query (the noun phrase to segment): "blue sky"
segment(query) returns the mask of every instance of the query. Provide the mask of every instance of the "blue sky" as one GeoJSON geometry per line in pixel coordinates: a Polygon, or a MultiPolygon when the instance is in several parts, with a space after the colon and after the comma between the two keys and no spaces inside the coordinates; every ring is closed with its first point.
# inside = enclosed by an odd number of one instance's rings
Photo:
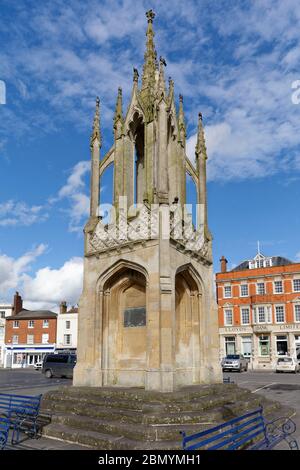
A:
{"type": "MultiPolygon", "coordinates": [[[[54,307],[61,299],[76,304],[81,289],[83,244],[82,229],[88,215],[89,143],[96,96],[101,98],[101,122],[103,138],[102,157],[112,144],[112,120],[118,86],[122,86],[126,109],[131,90],[133,65],[141,72],[145,43],[146,20],[145,11],[152,7],[156,13],[154,24],[157,53],[165,57],[167,63],[166,76],[174,78],[176,94],[183,93],[188,130],[187,152],[193,159],[198,111],[203,112],[209,160],[208,173],[209,223],[214,236],[215,271],[219,269],[219,259],[224,253],[231,267],[256,254],[256,241],[260,240],[263,252],[268,255],[282,255],[294,260],[300,260],[299,182],[300,178],[300,106],[292,103],[292,83],[300,78],[299,5],[297,0],[261,0],[256,2],[247,0],[153,1],[62,1],[0,0],[0,79],[6,83],[6,105],[0,105],[0,299],[10,300],[12,292],[18,288],[26,300],[26,307],[54,307]]],[[[111,171],[103,179],[102,200],[109,200],[112,178],[111,171]]],[[[193,198],[189,182],[188,197],[193,198]]]]}

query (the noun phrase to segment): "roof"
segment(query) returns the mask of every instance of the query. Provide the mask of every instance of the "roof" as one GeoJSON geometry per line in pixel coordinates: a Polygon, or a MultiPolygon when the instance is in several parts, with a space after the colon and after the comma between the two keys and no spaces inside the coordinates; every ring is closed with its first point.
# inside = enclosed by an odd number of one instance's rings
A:
{"type": "MultiPolygon", "coordinates": [[[[294,263],[286,258],[279,256],[273,256],[275,257],[271,257],[272,261],[272,265],[271,267],[285,266],[286,265],[294,264],[294,263]]],[[[244,261],[236,267],[229,272],[243,271],[246,270],[250,270],[249,265],[249,260],[245,260],[247,261],[244,261]]],[[[260,269],[264,269],[262,268],[257,268],[260,269]]]]}
{"type": "Polygon", "coordinates": [[[16,320],[17,319],[55,319],[57,318],[57,314],[51,311],[45,310],[37,310],[35,311],[23,309],[18,314],[10,316],[11,317],[6,317],[7,320],[12,319],[16,320]]]}

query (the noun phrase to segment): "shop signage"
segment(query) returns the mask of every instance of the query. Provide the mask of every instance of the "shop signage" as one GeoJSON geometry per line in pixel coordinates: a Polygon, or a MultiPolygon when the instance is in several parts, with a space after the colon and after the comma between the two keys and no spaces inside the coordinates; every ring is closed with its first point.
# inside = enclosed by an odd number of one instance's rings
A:
{"type": "Polygon", "coordinates": [[[300,324],[283,324],[279,326],[280,330],[299,330],[300,332],[300,324]]]}
{"type": "Polygon", "coordinates": [[[251,327],[250,329],[246,327],[226,327],[225,329],[224,327],[224,332],[227,333],[235,333],[246,332],[250,332],[251,334],[251,327]]]}
{"type": "Polygon", "coordinates": [[[253,327],[253,331],[256,332],[269,332],[270,330],[270,326],[268,325],[257,325],[253,327]]]}

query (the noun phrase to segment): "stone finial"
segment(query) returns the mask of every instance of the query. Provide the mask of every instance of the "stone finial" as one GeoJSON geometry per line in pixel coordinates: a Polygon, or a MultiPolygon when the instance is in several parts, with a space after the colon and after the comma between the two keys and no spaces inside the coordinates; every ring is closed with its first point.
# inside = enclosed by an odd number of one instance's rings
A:
{"type": "Polygon", "coordinates": [[[90,144],[91,146],[92,147],[96,139],[97,141],[98,139],[98,143],[101,148],[101,142],[100,123],[100,100],[98,96],[96,99],[96,106],[93,124],[93,128],[91,138],[90,144]]]}
{"type": "Polygon", "coordinates": [[[183,96],[181,93],[179,96],[179,108],[178,119],[179,135],[180,137],[179,138],[182,144],[186,143],[185,142],[186,134],[186,129],[184,112],[183,107],[183,96]]]}
{"type": "Polygon", "coordinates": [[[133,68],[133,80],[134,82],[138,82],[139,76],[138,70],[135,68],[133,68]]]}
{"type": "Polygon", "coordinates": [[[115,111],[114,116],[114,122],[113,126],[116,132],[115,133],[115,137],[118,138],[121,136],[122,130],[123,121],[122,101],[122,89],[120,86],[118,89],[118,94],[117,98],[115,111]]]}
{"type": "Polygon", "coordinates": [[[148,25],[146,35],[146,49],[144,57],[144,61],[142,81],[142,93],[143,97],[149,96],[149,92],[153,92],[155,87],[155,72],[157,68],[157,55],[154,42],[153,20],[155,15],[153,11],[149,10],[146,14],[148,21],[148,25]]]}
{"type": "Polygon", "coordinates": [[[151,9],[146,12],[146,16],[148,21],[149,24],[151,22],[152,24],[155,17],[155,12],[151,9]]]}
{"type": "Polygon", "coordinates": [[[166,59],[165,61],[164,57],[160,56],[159,61],[161,65],[166,66],[167,66],[166,59]]]}
{"type": "Polygon", "coordinates": [[[195,150],[196,155],[197,159],[200,155],[206,160],[207,158],[207,154],[206,150],[205,137],[203,123],[203,117],[201,112],[199,112],[198,115],[198,125],[197,140],[195,150]]]}
{"type": "Polygon", "coordinates": [[[164,95],[165,93],[165,85],[164,70],[165,65],[166,67],[166,62],[164,58],[161,56],[160,55],[159,64],[159,72],[158,87],[159,93],[164,95]]]}

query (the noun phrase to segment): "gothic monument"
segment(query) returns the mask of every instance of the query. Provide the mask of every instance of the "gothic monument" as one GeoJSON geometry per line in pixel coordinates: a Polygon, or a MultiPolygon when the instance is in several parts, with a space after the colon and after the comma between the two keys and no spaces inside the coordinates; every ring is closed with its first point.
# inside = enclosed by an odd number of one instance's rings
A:
{"type": "Polygon", "coordinates": [[[101,387],[106,386],[143,387],[147,390],[171,392],[185,385],[202,384],[221,382],[221,373],[219,365],[217,311],[213,293],[212,238],[207,225],[206,179],[206,150],[201,113],[198,120],[198,136],[195,152],[195,166],[186,155],[186,127],[183,106],[183,96],[179,96],[179,110],[175,109],[174,82],[170,78],[167,90],[164,75],[166,63],[162,57],[157,61],[153,28],[154,13],[151,9],[146,15],[148,20],[146,48],[141,84],[138,71],[134,69],[131,101],[125,115],[122,108],[122,89],[118,91],[114,120],[114,143],[106,155],[100,160],[101,141],[99,99],[97,99],[91,144],[91,189],[90,216],[84,230],[85,240],[83,290],[79,305],[78,361],[74,373],[74,385],[101,387]],[[114,208],[110,222],[106,225],[99,213],[100,177],[109,165],[114,165],[114,208]],[[186,173],[193,179],[197,188],[197,223],[196,228],[184,207],[186,200],[186,173]]]}

